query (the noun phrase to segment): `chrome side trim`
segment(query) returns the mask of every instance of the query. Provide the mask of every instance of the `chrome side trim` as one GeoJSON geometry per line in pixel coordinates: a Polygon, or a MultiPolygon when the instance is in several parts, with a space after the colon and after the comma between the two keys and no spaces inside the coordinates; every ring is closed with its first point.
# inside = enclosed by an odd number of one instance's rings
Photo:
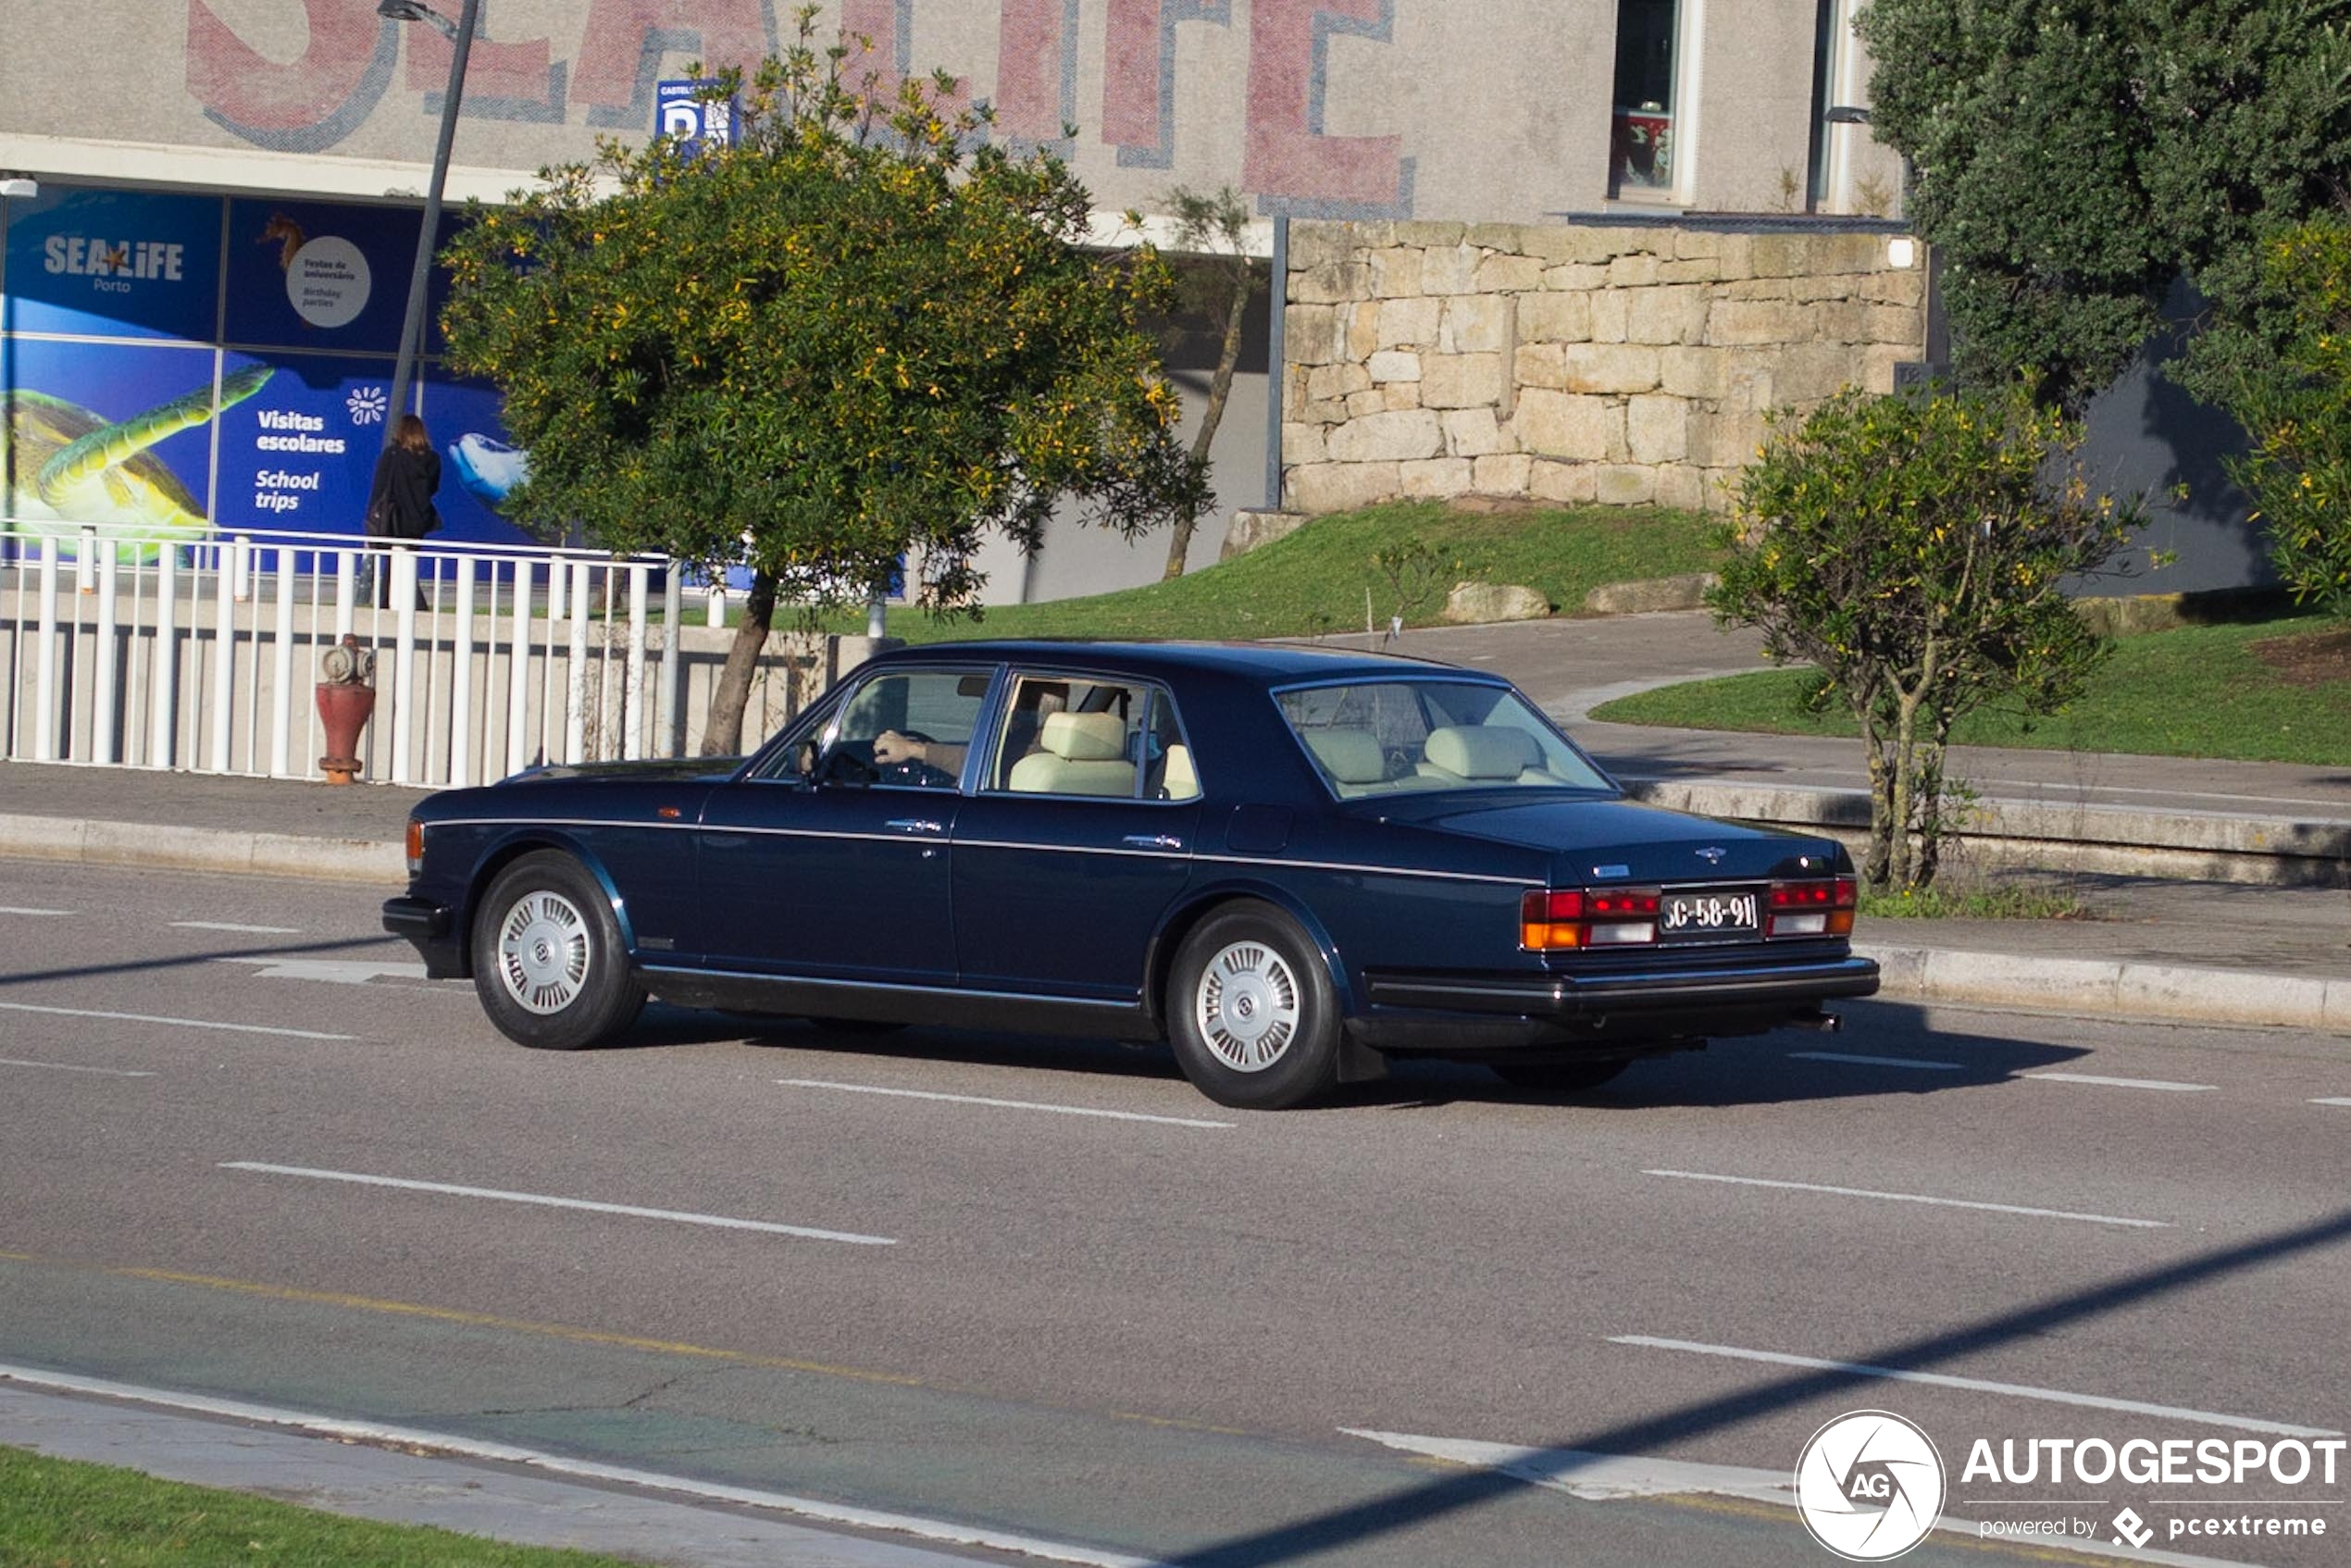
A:
{"type": "Polygon", "coordinates": [[[1461,873],[1355,864],[1204,853],[1192,856],[1198,861],[1270,868],[1325,870],[1371,876],[1402,877],[1503,885],[1524,889],[1539,889],[1545,880],[1541,876],[1519,877],[1473,873],[1461,873]]]}
{"type": "Polygon", "coordinates": [[[722,979],[833,989],[847,992],[887,992],[912,996],[1034,1003],[1127,1012],[1137,1005],[1136,1001],[1088,999],[939,985],[924,985],[753,972],[715,967],[639,964],[647,975],[675,975],[682,977],[722,979]]]}

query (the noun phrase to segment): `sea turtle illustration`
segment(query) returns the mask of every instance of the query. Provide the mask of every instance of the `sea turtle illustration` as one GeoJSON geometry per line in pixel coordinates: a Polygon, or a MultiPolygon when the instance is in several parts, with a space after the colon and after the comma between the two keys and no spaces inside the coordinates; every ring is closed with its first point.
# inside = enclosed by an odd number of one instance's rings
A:
{"type": "MultiPolygon", "coordinates": [[[[211,532],[202,504],[149,447],[213,417],[217,408],[208,384],[118,423],[63,399],[22,387],[0,392],[6,418],[0,422],[0,533],[59,537],[68,554],[82,525],[93,524],[107,531],[135,531],[143,538],[118,546],[123,561],[152,560],[159,546],[155,535],[198,540],[211,532]]],[[[273,376],[274,367],[259,366],[231,373],[222,380],[217,407],[224,409],[254,395],[273,376]]]]}

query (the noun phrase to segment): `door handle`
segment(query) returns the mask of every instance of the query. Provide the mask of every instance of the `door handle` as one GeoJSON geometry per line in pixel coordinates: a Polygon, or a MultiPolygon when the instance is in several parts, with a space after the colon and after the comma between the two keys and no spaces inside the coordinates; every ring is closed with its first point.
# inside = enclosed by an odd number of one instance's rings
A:
{"type": "Polygon", "coordinates": [[[1123,840],[1125,845],[1138,849],[1176,851],[1183,848],[1183,840],[1177,836],[1163,834],[1134,834],[1126,836],[1123,840]]]}
{"type": "Polygon", "coordinates": [[[912,817],[892,819],[883,824],[887,828],[901,832],[936,835],[944,832],[943,825],[937,821],[912,817]]]}

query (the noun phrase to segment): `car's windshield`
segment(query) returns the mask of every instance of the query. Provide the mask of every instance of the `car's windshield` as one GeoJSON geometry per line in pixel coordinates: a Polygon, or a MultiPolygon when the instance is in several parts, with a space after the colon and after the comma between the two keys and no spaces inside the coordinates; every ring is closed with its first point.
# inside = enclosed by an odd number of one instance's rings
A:
{"type": "Polygon", "coordinates": [[[1608,790],[1611,783],[1511,689],[1481,683],[1429,678],[1293,689],[1278,694],[1279,710],[1339,798],[1449,790],[1536,787],[1608,790]]]}

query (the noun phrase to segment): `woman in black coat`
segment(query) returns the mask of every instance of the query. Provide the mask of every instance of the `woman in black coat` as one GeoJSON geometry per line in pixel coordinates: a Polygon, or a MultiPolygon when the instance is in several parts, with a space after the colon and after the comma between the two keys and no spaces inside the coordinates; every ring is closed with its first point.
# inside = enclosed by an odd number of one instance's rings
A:
{"type": "MultiPolygon", "coordinates": [[[[386,541],[394,548],[409,548],[442,526],[433,498],[441,480],[442,462],[418,416],[404,413],[394,423],[392,441],[381,454],[375,467],[366,517],[366,533],[370,539],[386,541]]],[[[389,605],[391,570],[388,562],[377,576],[376,603],[381,608],[389,605]]],[[[421,585],[417,591],[417,608],[429,608],[421,585]]]]}

